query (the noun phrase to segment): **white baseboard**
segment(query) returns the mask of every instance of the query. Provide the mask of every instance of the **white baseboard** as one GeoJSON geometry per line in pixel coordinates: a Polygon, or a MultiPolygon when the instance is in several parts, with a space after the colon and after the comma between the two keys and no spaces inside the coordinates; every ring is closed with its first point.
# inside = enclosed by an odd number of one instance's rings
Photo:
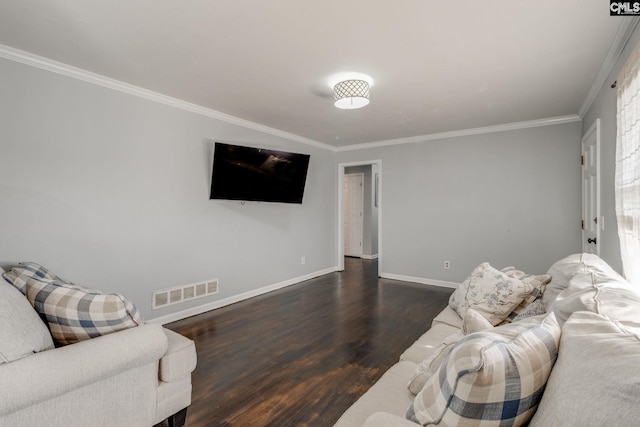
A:
{"type": "Polygon", "coordinates": [[[458,287],[459,283],[445,281],[434,279],[423,278],[410,276],[379,272],[379,277],[390,279],[403,281],[421,284],[439,286],[439,287],[454,288],[454,289],[458,287]]]}
{"type": "Polygon", "coordinates": [[[364,259],[370,259],[368,260],[378,259],[378,254],[375,254],[371,255],[362,255],[361,258],[364,259]]]}
{"type": "Polygon", "coordinates": [[[148,323],[160,324],[162,325],[180,320],[196,315],[232,304],[273,291],[321,276],[338,271],[337,266],[318,271],[277,283],[229,297],[221,300],[215,301],[163,316],[147,320],[148,323]]]}

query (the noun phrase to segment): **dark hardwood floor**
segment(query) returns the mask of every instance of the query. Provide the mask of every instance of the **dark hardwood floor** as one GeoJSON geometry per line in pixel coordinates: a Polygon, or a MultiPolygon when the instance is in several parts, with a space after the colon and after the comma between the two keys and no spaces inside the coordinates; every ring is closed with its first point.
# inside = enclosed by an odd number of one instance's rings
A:
{"type": "Polygon", "coordinates": [[[390,367],[397,362],[401,353],[429,328],[432,319],[446,305],[452,290],[377,278],[377,261],[347,258],[344,272],[330,274],[254,298],[167,325],[167,327],[195,340],[198,356],[198,365],[192,376],[193,400],[188,412],[186,426],[332,426],[342,413],[390,367]]]}

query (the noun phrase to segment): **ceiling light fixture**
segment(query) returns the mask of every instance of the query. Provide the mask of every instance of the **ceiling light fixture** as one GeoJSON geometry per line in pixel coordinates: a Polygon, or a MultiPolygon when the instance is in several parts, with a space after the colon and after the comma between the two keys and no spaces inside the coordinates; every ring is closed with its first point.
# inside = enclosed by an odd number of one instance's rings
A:
{"type": "Polygon", "coordinates": [[[335,107],[343,109],[354,109],[361,108],[369,104],[369,89],[370,85],[367,81],[358,79],[349,79],[337,83],[333,86],[335,102],[335,107]]]}

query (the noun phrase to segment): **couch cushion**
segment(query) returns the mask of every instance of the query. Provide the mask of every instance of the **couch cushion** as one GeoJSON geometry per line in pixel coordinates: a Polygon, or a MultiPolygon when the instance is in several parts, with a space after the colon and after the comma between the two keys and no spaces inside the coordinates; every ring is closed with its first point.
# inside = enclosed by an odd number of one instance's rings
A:
{"type": "Polygon", "coordinates": [[[430,378],[407,411],[407,418],[420,423],[448,426],[465,424],[476,425],[482,420],[482,426],[523,425],[531,418],[543,393],[546,381],[557,356],[560,328],[552,313],[544,318],[505,325],[486,331],[468,335],[456,344],[435,375],[430,378]]]}
{"type": "Polygon", "coordinates": [[[410,361],[417,364],[429,357],[434,353],[447,337],[460,331],[460,329],[446,324],[439,324],[434,324],[434,325],[408,348],[401,354],[400,359],[410,361]]]}
{"type": "Polygon", "coordinates": [[[402,416],[398,416],[387,413],[381,412],[377,412],[368,417],[365,423],[362,427],[416,427],[416,423],[408,420],[402,416]]]}
{"type": "Polygon", "coordinates": [[[503,321],[531,292],[531,288],[522,281],[518,279],[510,277],[506,274],[495,269],[490,264],[485,262],[479,265],[464,282],[459,285],[449,299],[449,304],[462,319],[469,308],[475,309],[488,319],[492,325],[496,325],[503,321]]]}
{"type": "Polygon", "coordinates": [[[347,427],[362,426],[369,416],[374,413],[380,411],[402,416],[414,397],[406,387],[407,379],[410,378],[416,366],[415,364],[407,361],[401,361],[396,364],[386,371],[382,377],[344,413],[333,427],[347,427]]]}
{"type": "Polygon", "coordinates": [[[597,255],[585,253],[577,253],[564,258],[558,261],[551,266],[547,273],[552,277],[551,282],[547,285],[542,298],[546,309],[549,313],[551,305],[558,295],[561,292],[569,287],[569,282],[577,275],[582,273],[591,272],[600,279],[618,282],[624,282],[625,280],[597,255]]]}
{"type": "Polygon", "coordinates": [[[605,426],[610,425],[625,426],[638,425],[640,418],[640,406],[637,401],[640,394],[640,338],[637,331],[595,313],[581,312],[573,314],[563,327],[558,360],[551,374],[542,400],[530,426],[535,427],[558,426],[605,426]]]}
{"type": "Polygon", "coordinates": [[[105,294],[99,291],[77,286],[62,280],[45,268],[34,263],[23,263],[2,276],[10,278],[10,282],[15,286],[24,290],[28,300],[42,318],[46,320],[56,345],[63,345],[70,344],[143,324],[143,320],[135,306],[123,296],[119,294],[105,294]]]}
{"type": "Polygon", "coordinates": [[[41,351],[55,348],[51,336],[45,325],[24,296],[16,288],[0,277],[0,364],[13,361],[41,351]]]}
{"type": "Polygon", "coordinates": [[[640,326],[640,291],[620,277],[605,276],[594,270],[581,273],[577,273],[569,282],[568,288],[562,291],[551,305],[549,311],[553,311],[561,325],[574,313],[580,311],[588,311],[605,315],[612,319],[620,321],[631,326],[640,326]]]}
{"type": "Polygon", "coordinates": [[[458,329],[462,328],[463,323],[463,319],[448,305],[432,320],[432,326],[439,324],[446,324],[458,329]]]}

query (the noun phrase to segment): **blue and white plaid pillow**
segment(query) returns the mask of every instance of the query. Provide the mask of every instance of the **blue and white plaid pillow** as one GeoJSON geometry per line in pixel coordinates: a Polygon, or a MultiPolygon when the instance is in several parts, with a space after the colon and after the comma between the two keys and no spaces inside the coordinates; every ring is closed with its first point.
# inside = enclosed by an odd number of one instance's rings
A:
{"type": "Polygon", "coordinates": [[[120,294],[106,294],[99,291],[81,287],[62,280],[45,268],[34,263],[23,263],[3,276],[24,293],[31,304],[48,326],[56,345],[66,345],[115,332],[144,324],[143,320],[135,305],[120,294]]]}
{"type": "Polygon", "coordinates": [[[28,282],[32,280],[62,280],[46,268],[34,262],[23,262],[9,271],[3,274],[3,277],[10,283],[24,294],[26,295],[26,287],[28,282]]]}
{"type": "Polygon", "coordinates": [[[41,282],[27,285],[27,298],[32,304],[37,312],[46,319],[53,338],[57,345],[66,345],[141,325],[143,321],[135,305],[120,294],[107,294],[58,281],[50,281],[49,283],[41,282]]]}
{"type": "Polygon", "coordinates": [[[542,397],[546,382],[557,357],[561,329],[552,313],[545,317],[538,319],[538,323],[523,321],[468,335],[456,344],[435,374],[430,378],[407,411],[406,418],[423,425],[453,426],[457,425],[492,426],[514,426],[525,425],[533,415],[542,397]]]}

